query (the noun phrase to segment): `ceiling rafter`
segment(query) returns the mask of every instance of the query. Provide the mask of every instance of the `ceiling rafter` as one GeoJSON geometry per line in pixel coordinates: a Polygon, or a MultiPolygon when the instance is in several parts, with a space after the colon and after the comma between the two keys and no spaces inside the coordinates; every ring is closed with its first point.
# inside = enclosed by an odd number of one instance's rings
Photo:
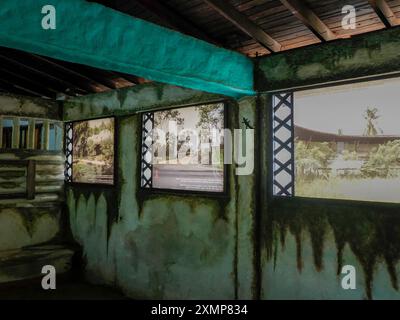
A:
{"type": "Polygon", "coordinates": [[[43,62],[68,75],[76,79],[77,83],[84,84],[88,87],[89,91],[96,93],[102,92],[104,91],[111,90],[111,88],[97,82],[85,75],[77,71],[73,70],[68,67],[64,66],[62,61],[57,61],[51,58],[45,57],[47,58],[37,55],[32,55],[36,58],[43,61],[43,62]]]}
{"type": "Polygon", "coordinates": [[[120,76],[124,79],[128,80],[129,82],[134,84],[136,85],[146,83],[151,81],[137,76],[120,72],[115,72],[114,70],[114,73],[120,76]]]}
{"type": "Polygon", "coordinates": [[[5,81],[4,76],[0,87],[0,91],[6,91],[6,88],[12,93],[55,98],[60,94],[64,94],[68,96],[76,96],[107,91],[113,89],[118,89],[132,86],[147,81],[141,78],[120,73],[103,70],[86,66],[53,59],[48,57],[44,57],[30,53],[4,47],[0,47],[0,68],[10,73],[18,86],[13,86],[9,81],[5,81]],[[39,88],[34,85],[40,85],[39,88]],[[45,88],[50,90],[44,91],[45,88]]]}
{"type": "Polygon", "coordinates": [[[7,80],[3,79],[2,80],[0,76],[0,91],[7,93],[11,93],[21,95],[26,95],[38,97],[41,97],[42,95],[26,88],[16,85],[12,83],[7,80]]]}
{"type": "Polygon", "coordinates": [[[220,46],[222,46],[217,40],[213,38],[204,31],[176,11],[171,8],[167,5],[157,0],[135,0],[138,4],[148,11],[156,16],[165,23],[169,27],[178,31],[220,46]]]}
{"type": "Polygon", "coordinates": [[[384,25],[388,28],[392,27],[397,26],[400,24],[400,19],[397,18],[395,14],[391,8],[385,0],[368,0],[369,3],[372,7],[384,25]]]}
{"type": "Polygon", "coordinates": [[[23,61],[25,64],[29,64],[30,67],[41,70],[46,73],[50,74],[56,77],[72,83],[81,90],[85,91],[87,93],[91,93],[102,92],[110,89],[79,73],[69,69],[67,67],[63,66],[61,61],[56,61],[56,60],[38,55],[25,52],[14,49],[4,48],[0,48],[0,52],[19,61],[23,61]]]}
{"type": "Polygon", "coordinates": [[[74,94],[84,94],[88,92],[83,90],[71,83],[65,80],[61,77],[57,77],[43,71],[30,66],[27,60],[19,60],[9,56],[5,54],[0,51],[0,63],[4,65],[4,69],[5,68],[9,70],[11,68],[16,71],[20,71],[22,74],[29,75],[36,79],[40,80],[40,82],[53,87],[60,91],[69,95],[74,94]]]}
{"type": "MultiPolygon", "coordinates": [[[[112,71],[97,69],[84,65],[63,61],[57,61],[57,65],[58,64],[68,69],[72,72],[79,74],[83,77],[86,77],[99,84],[100,84],[109,89],[118,89],[127,86],[132,86],[136,84],[129,81],[125,78],[123,78],[112,71]]],[[[55,62],[52,58],[51,61],[55,62]]]]}
{"type": "Polygon", "coordinates": [[[131,12],[134,3],[138,4],[142,8],[152,15],[158,18],[163,25],[169,28],[194,37],[214,44],[223,47],[223,45],[191,21],[163,2],[158,0],[136,0],[124,2],[120,2],[111,0],[86,0],[89,2],[96,2],[129,15],[135,16],[131,12]]]}
{"type": "Polygon", "coordinates": [[[264,31],[264,30],[249,18],[238,10],[228,2],[223,0],[204,0],[207,4],[245,33],[272,52],[279,52],[282,48],[281,44],[264,31]]]}
{"type": "Polygon", "coordinates": [[[280,0],[283,5],[294,15],[305,25],[322,41],[328,41],[335,40],[337,37],[330,29],[303,1],[295,0],[280,0]]]}
{"type": "Polygon", "coordinates": [[[48,98],[53,98],[56,96],[57,92],[53,89],[42,85],[29,78],[14,72],[8,70],[3,67],[0,67],[0,79],[8,82],[23,89],[27,89],[32,92],[43,97],[48,98]]]}

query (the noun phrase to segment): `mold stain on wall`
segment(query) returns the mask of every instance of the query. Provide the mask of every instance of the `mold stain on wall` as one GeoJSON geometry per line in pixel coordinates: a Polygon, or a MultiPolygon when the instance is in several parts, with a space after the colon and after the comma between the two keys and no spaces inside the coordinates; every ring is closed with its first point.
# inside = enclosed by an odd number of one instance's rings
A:
{"type": "MultiPolygon", "coordinates": [[[[269,200],[261,205],[261,272],[263,297],[269,298],[322,299],[399,298],[398,286],[400,249],[400,218],[398,205],[293,198],[276,200],[267,197],[269,186],[265,183],[261,191],[269,200]],[[340,285],[341,269],[344,264],[355,264],[357,272],[357,290],[344,291],[340,285]]],[[[337,41],[322,45],[316,45],[258,59],[256,67],[257,87],[262,94],[262,105],[258,110],[265,127],[269,128],[270,116],[266,110],[272,110],[269,91],[289,91],[313,85],[329,84],[329,82],[351,80],[399,72],[399,29],[392,29],[363,35],[359,37],[337,41]]],[[[266,182],[270,179],[270,138],[268,130],[264,131],[262,171],[266,182]]]]}
{"type": "Polygon", "coordinates": [[[87,262],[87,273],[92,280],[104,279],[110,284],[119,286],[132,296],[149,298],[184,297],[185,293],[206,297],[207,293],[205,286],[215,286],[216,294],[223,294],[217,290],[222,290],[225,297],[231,291],[232,277],[229,273],[233,266],[228,264],[232,257],[226,249],[232,247],[232,222],[224,216],[225,203],[221,200],[209,199],[199,199],[195,197],[166,196],[154,195],[135,198],[136,180],[136,166],[124,167],[125,160],[121,160],[125,181],[129,176],[133,180],[127,185],[122,181],[120,207],[120,215],[111,221],[107,219],[112,205],[118,207],[115,196],[107,197],[104,191],[86,193],[79,189],[70,190],[68,195],[71,224],[74,236],[83,247],[87,262]],[[215,278],[215,268],[226,271],[215,278]],[[109,274],[102,269],[109,269],[109,274]],[[218,266],[221,262],[224,266],[218,266]]]}
{"type": "MultiPolygon", "coordinates": [[[[19,280],[30,279],[40,275],[41,263],[57,264],[59,275],[70,269],[70,258],[73,252],[59,245],[67,241],[66,233],[65,214],[63,210],[64,191],[63,187],[64,155],[60,150],[48,150],[45,142],[41,149],[22,148],[18,150],[19,142],[16,138],[9,149],[2,149],[0,153],[1,181],[0,186],[2,197],[0,204],[0,284],[19,280]],[[27,171],[22,170],[19,163],[24,160],[34,162],[34,190],[35,195],[32,199],[23,194],[27,187],[27,171]],[[42,253],[49,248],[57,248],[52,252],[42,253]]],[[[0,98],[0,117],[9,117],[17,124],[21,118],[28,118],[33,124],[36,119],[43,121],[50,119],[60,121],[61,109],[58,103],[49,100],[1,93],[0,98]]],[[[34,138],[28,134],[28,141],[34,138]]],[[[43,140],[49,140],[43,133],[43,140]]]]}
{"type": "Polygon", "coordinates": [[[394,29],[390,30],[379,31],[357,37],[333,42],[329,44],[311,46],[277,54],[273,56],[265,58],[260,58],[257,62],[257,86],[261,93],[267,90],[283,90],[287,88],[299,87],[318,84],[333,81],[339,81],[372,75],[392,73],[400,68],[399,61],[399,30],[394,29]]]}
{"type": "MultiPolygon", "coordinates": [[[[267,200],[262,208],[261,239],[260,245],[262,258],[262,289],[265,298],[290,297],[298,299],[319,298],[335,299],[354,298],[393,298],[398,296],[398,264],[400,256],[400,227],[399,205],[392,204],[298,198],[277,199],[264,196],[267,200]],[[357,271],[357,290],[352,293],[344,291],[340,285],[342,265],[354,264],[357,271]],[[280,288],[274,281],[284,283],[288,287],[280,288]],[[317,285],[316,292],[310,293],[312,285],[317,285]],[[271,285],[272,276],[275,285],[271,285]],[[386,283],[385,277],[390,280],[386,283]],[[294,262],[294,267],[289,263],[294,262]]],[[[269,162],[265,161],[262,169],[265,176],[269,176],[269,162]]],[[[270,147],[266,137],[263,147],[267,158],[270,147]]],[[[266,94],[263,98],[264,106],[270,107],[270,97],[266,94]]],[[[264,122],[268,124],[269,114],[265,112],[260,114],[264,122]]],[[[266,178],[263,183],[269,183],[266,178]]],[[[268,131],[263,134],[268,136],[268,131]]],[[[265,185],[265,190],[270,187],[265,185]]]]}
{"type": "MultiPolygon", "coordinates": [[[[251,235],[248,229],[240,236],[242,244],[238,245],[238,210],[246,210],[241,217],[242,222],[250,221],[253,216],[247,215],[249,204],[252,209],[252,178],[237,178],[234,174],[234,167],[230,166],[228,172],[230,183],[227,197],[215,197],[195,195],[159,194],[144,193],[139,190],[139,158],[141,125],[140,114],[131,115],[138,107],[158,108],[206,101],[216,96],[178,88],[156,84],[142,86],[142,89],[134,88],[122,93],[118,91],[111,94],[114,98],[110,100],[108,95],[94,101],[88,97],[83,97],[81,101],[72,101],[65,111],[68,119],[78,110],[85,109],[84,117],[118,114],[118,174],[116,186],[112,188],[92,187],[74,184],[66,187],[67,203],[73,236],[82,247],[85,260],[85,274],[90,281],[119,287],[128,295],[135,298],[182,299],[233,299],[239,295],[249,298],[252,294],[251,287],[247,288],[247,282],[251,285],[252,270],[243,270],[247,265],[243,262],[238,271],[238,255],[252,258],[253,253],[251,243],[246,244],[251,235]],[[248,198],[238,201],[238,183],[243,185],[242,195],[248,198]],[[246,208],[239,203],[248,203],[246,208]],[[142,105],[138,106],[137,101],[142,101],[142,105]]],[[[255,105],[249,102],[243,113],[248,119],[253,119],[255,105]]],[[[239,118],[236,105],[231,105],[232,112],[231,121],[237,123],[239,118]]]]}
{"type": "Polygon", "coordinates": [[[305,232],[311,241],[314,267],[317,272],[321,272],[325,265],[334,261],[323,261],[323,254],[324,248],[327,244],[327,236],[329,232],[333,232],[337,253],[337,273],[339,277],[343,264],[343,250],[346,244],[349,246],[362,268],[365,285],[365,296],[369,299],[373,298],[372,291],[374,280],[374,274],[379,264],[384,263],[390,277],[392,288],[398,291],[398,271],[396,267],[400,258],[400,220],[398,209],[388,206],[383,206],[372,209],[365,205],[352,206],[348,205],[322,205],[302,204],[300,200],[291,204],[289,199],[289,204],[273,204],[270,209],[270,215],[264,231],[263,245],[266,249],[266,258],[276,264],[279,243],[284,250],[287,233],[293,234],[296,242],[296,257],[298,273],[302,272],[303,264],[302,249],[305,232]]]}

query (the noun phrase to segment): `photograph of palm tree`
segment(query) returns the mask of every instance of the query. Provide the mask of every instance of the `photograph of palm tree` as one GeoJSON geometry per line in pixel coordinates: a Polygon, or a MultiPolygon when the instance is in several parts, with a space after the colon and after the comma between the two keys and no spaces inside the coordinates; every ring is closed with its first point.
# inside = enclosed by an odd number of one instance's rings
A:
{"type": "Polygon", "coordinates": [[[345,199],[369,201],[400,202],[400,127],[398,123],[400,116],[400,110],[397,105],[400,100],[400,81],[396,79],[381,80],[299,92],[295,93],[294,121],[295,147],[295,188],[297,196],[338,199],[345,199]]]}
{"type": "Polygon", "coordinates": [[[72,181],[78,183],[109,184],[114,184],[114,118],[98,119],[73,123],[73,148],[72,155],[73,159],[72,174],[72,181]]]}

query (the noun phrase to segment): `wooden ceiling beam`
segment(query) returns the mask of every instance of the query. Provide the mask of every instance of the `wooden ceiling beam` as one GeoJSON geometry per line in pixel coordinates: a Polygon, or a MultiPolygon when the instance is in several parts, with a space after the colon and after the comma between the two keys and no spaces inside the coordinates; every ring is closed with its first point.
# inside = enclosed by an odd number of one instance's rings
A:
{"type": "Polygon", "coordinates": [[[110,88],[105,87],[98,83],[86,77],[63,66],[55,60],[51,60],[51,58],[47,58],[34,54],[32,54],[14,49],[5,48],[1,47],[0,51],[2,54],[17,60],[22,61],[27,64],[31,67],[44,72],[52,75],[58,78],[73,84],[80,89],[78,93],[96,93],[106,91],[110,88]]]}
{"type": "Polygon", "coordinates": [[[61,61],[57,61],[57,63],[68,69],[73,72],[78,73],[83,76],[88,78],[100,84],[109,89],[117,89],[121,88],[125,86],[131,86],[135,84],[119,76],[114,72],[90,67],[85,65],[77,64],[69,62],[61,61]]]}
{"type": "Polygon", "coordinates": [[[20,74],[41,84],[71,96],[74,96],[97,92],[93,88],[93,84],[85,79],[91,79],[95,81],[95,86],[102,85],[108,89],[99,91],[100,92],[110,90],[107,88],[117,89],[132,86],[141,82],[139,78],[132,76],[133,82],[126,76],[121,75],[114,72],[97,69],[82,65],[75,64],[62,61],[57,61],[50,58],[44,58],[38,62],[37,58],[32,54],[7,48],[0,47],[0,66],[7,70],[16,74],[20,74]],[[71,76],[72,71],[75,74],[79,73],[81,77],[71,76]],[[65,68],[69,69],[68,73],[64,72],[65,68]],[[55,63],[57,67],[53,64],[48,63],[55,63]]]}
{"type": "Polygon", "coordinates": [[[146,82],[146,80],[142,78],[129,74],[127,74],[120,72],[115,72],[114,70],[114,73],[118,75],[122,78],[127,80],[132,83],[136,85],[146,82]]]}
{"type": "Polygon", "coordinates": [[[397,26],[400,24],[400,19],[397,18],[395,14],[391,8],[385,0],[369,0],[369,3],[372,7],[384,25],[388,28],[392,27],[397,26]]]}
{"type": "Polygon", "coordinates": [[[280,0],[283,5],[294,15],[305,25],[322,41],[329,41],[333,40],[337,38],[336,36],[324,22],[302,1],[298,0],[280,0]]]}
{"type": "Polygon", "coordinates": [[[71,95],[84,94],[88,92],[82,90],[74,85],[62,79],[45,72],[44,70],[40,70],[30,66],[27,60],[19,60],[13,57],[3,54],[0,50],[0,65],[4,65],[2,67],[10,71],[14,71],[35,80],[35,81],[46,85],[66,94],[71,95]]]}
{"type": "Polygon", "coordinates": [[[80,84],[85,83],[91,88],[90,92],[97,93],[107,91],[113,89],[100,83],[87,76],[76,70],[71,69],[67,64],[67,63],[63,61],[59,61],[52,58],[35,55],[35,57],[52,66],[67,75],[74,79],[74,83],[78,83],[80,84]]]}
{"type": "Polygon", "coordinates": [[[178,31],[197,38],[214,44],[219,46],[223,46],[215,39],[214,39],[204,31],[176,11],[171,8],[166,4],[163,3],[158,0],[135,0],[138,4],[148,11],[156,16],[165,23],[169,27],[178,31]]]}
{"type": "Polygon", "coordinates": [[[111,8],[131,15],[130,10],[132,7],[132,3],[135,2],[141,7],[151,14],[157,17],[167,27],[202,40],[209,42],[222,47],[222,45],[215,39],[214,39],[203,30],[194,24],[188,19],[166,4],[158,0],[135,0],[131,2],[121,2],[110,0],[86,0],[90,2],[96,2],[111,8]]]}
{"type": "Polygon", "coordinates": [[[37,97],[41,97],[41,94],[37,93],[25,88],[18,86],[15,85],[5,80],[0,79],[0,89],[2,92],[14,94],[23,95],[33,96],[37,97]]]}
{"type": "Polygon", "coordinates": [[[249,18],[245,15],[239,11],[227,1],[221,0],[203,0],[220,14],[232,23],[238,28],[251,37],[263,46],[269,50],[273,52],[279,52],[282,48],[281,44],[274,39],[269,35],[259,26],[249,18]]]}
{"type": "Polygon", "coordinates": [[[41,85],[30,79],[19,74],[14,73],[1,67],[0,68],[0,79],[9,83],[17,87],[25,89],[42,97],[47,98],[56,98],[56,91],[41,85]]]}
{"type": "Polygon", "coordinates": [[[97,92],[101,92],[106,91],[112,89],[117,89],[121,88],[136,85],[127,79],[119,76],[114,72],[95,68],[84,65],[78,64],[62,61],[57,61],[50,58],[46,58],[51,62],[56,64],[60,67],[67,69],[71,73],[77,75],[83,79],[89,80],[89,82],[92,86],[96,86],[101,91],[94,91],[97,92]]]}

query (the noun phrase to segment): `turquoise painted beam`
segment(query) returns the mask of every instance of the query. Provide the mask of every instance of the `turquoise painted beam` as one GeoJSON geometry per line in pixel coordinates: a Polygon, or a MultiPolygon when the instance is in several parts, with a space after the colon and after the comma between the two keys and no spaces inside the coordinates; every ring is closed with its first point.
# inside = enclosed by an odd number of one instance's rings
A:
{"type": "Polygon", "coordinates": [[[1,28],[0,33],[0,45],[67,61],[135,75],[152,80],[209,92],[236,97],[253,94],[253,64],[252,60],[238,53],[221,48],[208,43],[121,13],[95,3],[90,3],[83,0],[1,0],[0,13],[1,28]],[[46,5],[52,5],[56,10],[56,29],[42,29],[42,19],[47,15],[42,13],[42,8],[46,5]]]}

